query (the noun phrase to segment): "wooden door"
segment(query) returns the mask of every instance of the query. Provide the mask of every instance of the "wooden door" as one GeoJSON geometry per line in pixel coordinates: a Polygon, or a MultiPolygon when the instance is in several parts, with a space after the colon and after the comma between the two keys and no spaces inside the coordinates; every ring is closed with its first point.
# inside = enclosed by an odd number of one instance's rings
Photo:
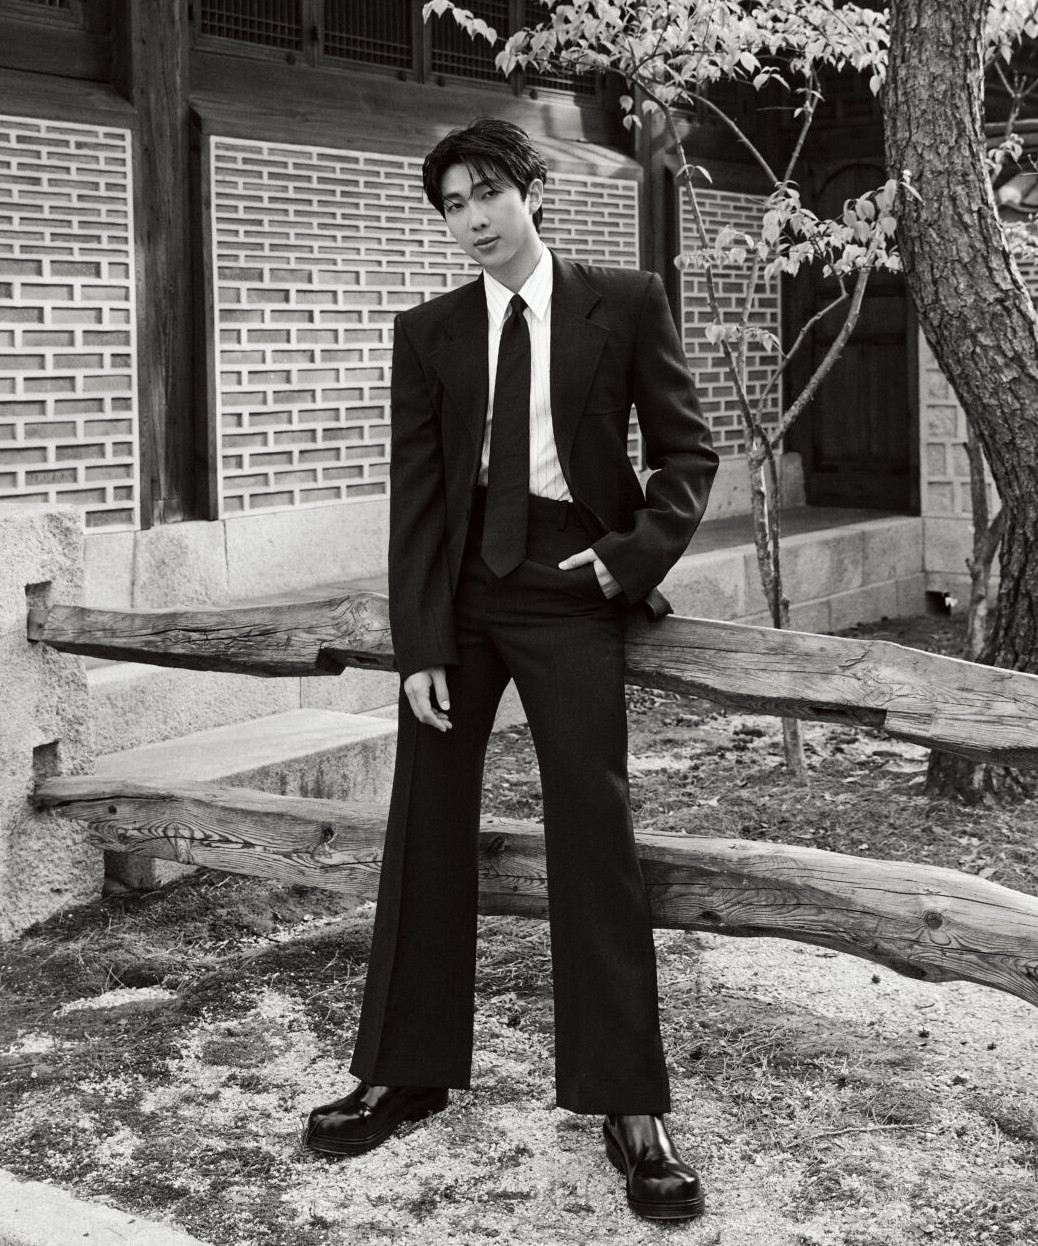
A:
{"type": "MultiPolygon", "coordinates": [[[[788,438],[788,448],[802,454],[808,502],[813,505],[862,507],[904,512],[918,511],[917,418],[917,389],[913,319],[903,277],[880,272],[871,276],[859,320],[851,339],[788,438]]],[[[786,300],[786,342],[791,343],[802,325],[838,295],[837,281],[823,278],[819,269],[790,282],[786,300]]],[[[833,216],[842,211],[844,201],[879,186],[885,178],[882,166],[863,162],[844,167],[828,178],[817,198],[819,216],[833,216]]],[[[787,401],[792,401],[826,353],[844,321],[843,306],[818,323],[789,373],[787,401]]]]}

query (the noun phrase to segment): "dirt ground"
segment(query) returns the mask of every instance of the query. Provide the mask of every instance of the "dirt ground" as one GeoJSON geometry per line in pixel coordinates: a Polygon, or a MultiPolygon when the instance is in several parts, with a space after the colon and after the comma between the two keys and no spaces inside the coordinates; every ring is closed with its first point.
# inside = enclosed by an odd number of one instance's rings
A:
{"type": "MultiPolygon", "coordinates": [[[[344,1092],[371,928],[371,906],[352,912],[330,893],[201,873],[159,893],[114,898],[65,914],[0,948],[0,1166],[187,1229],[215,1246],[380,1246],[384,1243],[649,1243],[663,1239],[702,1246],[1018,1246],[1038,1240],[1038,1106],[1034,1097],[1035,1012],[1015,998],[964,984],[918,984],[865,961],[794,943],[661,931],[657,937],[664,1036],[673,1082],[672,1132],[703,1173],[709,1212],[702,1221],[660,1226],[638,1221],[625,1206],[620,1179],[603,1158],[598,1122],[554,1107],[549,950],[544,922],[481,918],[474,1090],[454,1095],[449,1110],[359,1159],[330,1163],[299,1147],[299,1128],[309,1107],[344,1092]]],[[[864,731],[818,725],[807,727],[808,782],[794,781],[782,767],[780,725],[773,719],[724,712],[695,700],[631,692],[631,798],[639,830],[805,843],[850,854],[944,864],[1038,895],[1034,805],[977,809],[924,796],[925,751],[864,731]]],[[[536,819],[540,794],[528,731],[517,728],[494,737],[487,768],[486,812],[536,819]]],[[[930,617],[856,630],[947,652],[959,652],[959,621],[930,617]]]]}

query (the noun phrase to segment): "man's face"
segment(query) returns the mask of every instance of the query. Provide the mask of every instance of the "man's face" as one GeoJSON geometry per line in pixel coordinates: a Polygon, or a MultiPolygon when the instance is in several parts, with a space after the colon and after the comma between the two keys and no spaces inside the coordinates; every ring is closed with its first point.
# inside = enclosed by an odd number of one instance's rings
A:
{"type": "Polygon", "coordinates": [[[541,245],[532,217],[542,201],[543,185],[539,179],[532,182],[524,199],[518,188],[504,179],[484,180],[477,171],[464,164],[456,164],[447,170],[441,181],[445,219],[452,235],[466,253],[485,270],[508,287],[517,290],[531,273],[541,255],[541,245]]]}

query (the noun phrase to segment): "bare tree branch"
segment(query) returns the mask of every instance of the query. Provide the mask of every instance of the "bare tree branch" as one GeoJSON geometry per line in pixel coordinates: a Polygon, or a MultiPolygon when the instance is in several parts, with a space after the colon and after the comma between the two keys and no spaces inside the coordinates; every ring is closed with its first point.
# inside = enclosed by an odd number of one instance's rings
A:
{"type": "Polygon", "coordinates": [[[870,273],[868,262],[874,255],[879,243],[879,235],[875,234],[870,243],[865,263],[859,271],[855,284],[851,305],[844,323],[825,356],[803,390],[788,408],[780,421],[778,430],[772,443],[777,448],[782,438],[814,396],[821,383],[829,373],[853,332],[859,316],[870,273]]]}
{"type": "Polygon", "coordinates": [[[788,367],[807,339],[810,333],[819,322],[847,300],[849,295],[842,277],[840,281],[841,291],[840,295],[810,318],[802,327],[795,341],[774,372],[759,400],[763,403],[777,385],[788,367]]]}

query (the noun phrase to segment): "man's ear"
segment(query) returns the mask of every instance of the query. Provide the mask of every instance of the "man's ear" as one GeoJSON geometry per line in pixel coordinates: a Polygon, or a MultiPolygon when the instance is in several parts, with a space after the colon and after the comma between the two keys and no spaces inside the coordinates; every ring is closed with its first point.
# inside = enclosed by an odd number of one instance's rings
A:
{"type": "Polygon", "coordinates": [[[526,197],[526,205],[531,216],[543,205],[544,185],[542,179],[536,178],[532,180],[527,188],[526,197]]]}

